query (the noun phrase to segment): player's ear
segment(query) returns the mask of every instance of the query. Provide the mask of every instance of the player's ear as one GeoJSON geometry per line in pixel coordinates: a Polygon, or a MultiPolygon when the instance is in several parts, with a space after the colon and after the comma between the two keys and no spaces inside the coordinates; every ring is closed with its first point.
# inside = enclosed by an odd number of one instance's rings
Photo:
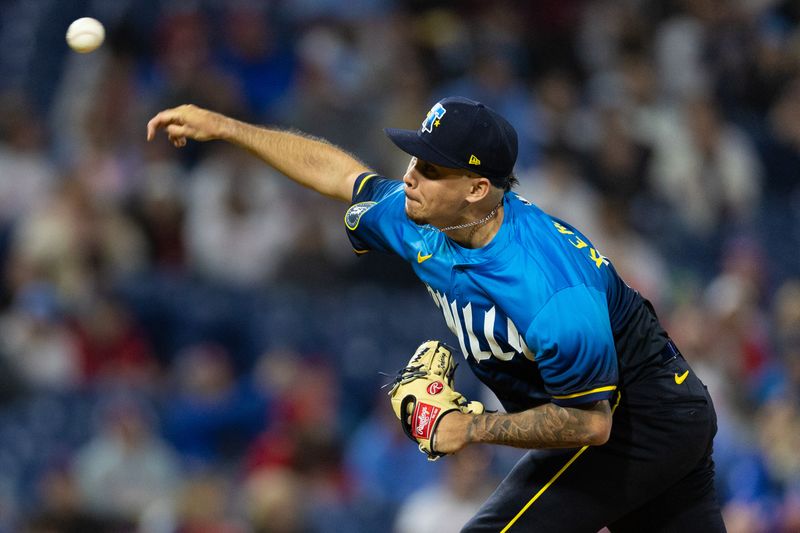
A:
{"type": "Polygon", "coordinates": [[[481,176],[473,175],[473,177],[467,198],[468,201],[473,202],[478,202],[487,196],[491,190],[492,186],[491,182],[486,178],[481,176]]]}

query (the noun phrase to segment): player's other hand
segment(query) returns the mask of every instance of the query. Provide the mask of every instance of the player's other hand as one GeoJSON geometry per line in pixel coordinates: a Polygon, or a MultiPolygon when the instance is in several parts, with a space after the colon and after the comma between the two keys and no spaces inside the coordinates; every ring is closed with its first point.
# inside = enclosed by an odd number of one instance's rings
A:
{"type": "Polygon", "coordinates": [[[206,141],[221,138],[223,125],[227,117],[190,104],[180,106],[162,111],[153,117],[147,124],[147,141],[152,140],[159,129],[164,129],[170,141],[177,147],[184,147],[188,138],[200,141],[206,141]]]}
{"type": "Polygon", "coordinates": [[[437,453],[446,454],[452,454],[461,450],[469,443],[468,438],[468,427],[472,419],[476,415],[453,411],[442,418],[434,435],[433,446],[437,453]]]}

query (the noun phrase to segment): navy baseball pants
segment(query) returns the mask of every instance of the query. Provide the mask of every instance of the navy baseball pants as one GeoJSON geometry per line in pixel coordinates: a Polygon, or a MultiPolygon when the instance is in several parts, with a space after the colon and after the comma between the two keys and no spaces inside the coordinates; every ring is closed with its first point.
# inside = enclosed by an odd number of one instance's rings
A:
{"type": "Polygon", "coordinates": [[[513,532],[594,533],[606,526],[614,533],[641,532],[712,533],[725,531],[714,487],[714,466],[712,458],[712,443],[716,430],[716,417],[712,401],[705,388],[681,355],[668,358],[646,378],[622,390],[611,402],[614,409],[610,440],[602,446],[555,450],[532,450],[521,459],[462,532],[513,532]]]}

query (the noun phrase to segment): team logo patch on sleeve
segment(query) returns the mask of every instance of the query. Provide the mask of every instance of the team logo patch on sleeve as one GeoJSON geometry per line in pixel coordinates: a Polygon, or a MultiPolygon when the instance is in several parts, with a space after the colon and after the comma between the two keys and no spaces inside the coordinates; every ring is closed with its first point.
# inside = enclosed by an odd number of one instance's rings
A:
{"type": "Polygon", "coordinates": [[[349,207],[345,215],[345,225],[351,231],[357,228],[363,214],[376,204],[378,202],[370,201],[365,202],[360,202],[349,207]]]}

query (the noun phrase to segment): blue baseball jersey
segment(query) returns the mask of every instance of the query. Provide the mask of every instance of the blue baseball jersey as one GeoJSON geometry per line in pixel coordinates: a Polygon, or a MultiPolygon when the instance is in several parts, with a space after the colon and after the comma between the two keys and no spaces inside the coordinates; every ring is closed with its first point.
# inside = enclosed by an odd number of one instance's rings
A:
{"type": "Polygon", "coordinates": [[[639,362],[622,363],[617,350],[633,353],[642,350],[655,353],[647,344],[665,342],[666,335],[657,330],[655,316],[641,316],[645,301],[621,280],[611,264],[579,230],[553,217],[512,191],[504,195],[504,219],[495,237],[484,247],[472,249],[462,247],[435,228],[416,224],[405,215],[404,183],[373,174],[362,174],[355,182],[352,204],[345,215],[346,230],[357,254],[373,250],[394,253],[409,262],[441,311],[475,375],[494,392],[509,413],[549,402],[567,406],[611,398],[620,383],[620,368],[630,366],[628,374],[635,375],[639,362]]]}

